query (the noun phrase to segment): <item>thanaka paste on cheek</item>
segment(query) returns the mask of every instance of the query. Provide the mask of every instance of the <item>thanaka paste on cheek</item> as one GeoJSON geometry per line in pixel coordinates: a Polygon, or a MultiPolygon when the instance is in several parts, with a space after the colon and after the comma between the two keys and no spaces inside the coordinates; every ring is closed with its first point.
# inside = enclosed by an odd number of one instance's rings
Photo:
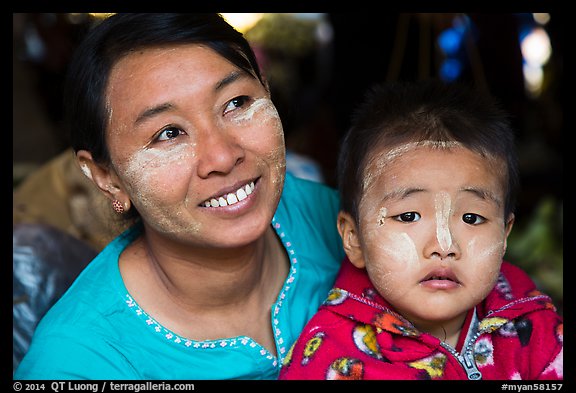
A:
{"type": "Polygon", "coordinates": [[[391,257],[391,261],[395,262],[395,270],[402,270],[411,265],[418,263],[419,257],[414,243],[408,234],[404,232],[389,232],[386,237],[390,240],[384,251],[391,257]]]}
{"type": "Polygon", "coordinates": [[[502,258],[504,251],[503,247],[505,242],[501,241],[495,243],[490,243],[486,246],[478,245],[477,242],[477,238],[472,238],[468,244],[467,247],[468,258],[473,261],[481,262],[488,258],[502,258]]]}
{"type": "MultiPolygon", "coordinates": [[[[175,225],[172,216],[180,214],[179,210],[174,208],[174,204],[167,204],[164,199],[166,195],[162,190],[169,189],[171,177],[166,175],[172,173],[176,166],[187,165],[195,158],[194,144],[180,143],[163,149],[144,147],[134,153],[126,164],[123,176],[131,197],[135,206],[143,212],[154,215],[154,221],[158,222],[159,227],[174,229],[175,225]]],[[[198,231],[200,229],[196,223],[194,227],[187,227],[188,230],[198,231]]],[[[184,203],[189,200],[185,198],[184,203]]]]}
{"type": "Polygon", "coordinates": [[[364,213],[364,217],[376,217],[376,222],[369,220],[369,225],[364,226],[365,230],[363,236],[366,250],[372,249],[366,256],[366,264],[369,271],[381,273],[376,273],[378,277],[392,275],[396,272],[401,272],[413,265],[418,263],[419,259],[415,244],[409,235],[405,232],[398,232],[393,230],[389,227],[385,226],[387,215],[387,207],[380,207],[376,213],[376,208],[370,208],[364,213]],[[389,272],[384,274],[384,271],[389,272]]]}
{"type": "Polygon", "coordinates": [[[232,117],[232,121],[235,123],[243,123],[248,122],[252,120],[255,114],[264,116],[263,122],[271,120],[278,120],[279,116],[277,111],[271,100],[267,98],[259,98],[254,101],[248,108],[248,109],[239,114],[232,117]]]}
{"type": "Polygon", "coordinates": [[[286,152],[284,140],[284,134],[282,124],[278,113],[272,101],[268,98],[260,98],[255,100],[247,111],[234,118],[234,123],[241,123],[254,120],[256,114],[256,120],[263,124],[270,122],[274,122],[274,127],[270,136],[277,139],[277,147],[269,153],[261,164],[265,167],[271,163],[270,174],[274,188],[274,198],[279,198],[282,192],[286,165],[286,152]]]}
{"type": "MultiPolygon", "coordinates": [[[[403,277],[407,270],[414,268],[418,265],[419,259],[414,242],[406,232],[387,232],[380,235],[384,237],[379,245],[380,252],[376,255],[372,254],[366,262],[366,268],[371,280],[381,295],[391,300],[397,299],[401,297],[409,290],[409,286],[398,286],[399,276],[403,277]]],[[[373,238],[368,241],[377,241],[377,238],[373,238]]]]}
{"type": "MultiPolygon", "coordinates": [[[[368,238],[368,241],[375,242],[379,242],[381,250],[390,257],[390,262],[395,263],[394,270],[402,270],[408,265],[417,263],[419,259],[416,247],[410,236],[405,232],[398,232],[387,230],[382,228],[385,224],[387,216],[387,208],[383,207],[379,209],[377,219],[377,225],[368,238]],[[380,242],[381,237],[386,241],[380,242]]],[[[383,264],[380,262],[376,262],[376,264],[383,264]]]]}
{"type": "Polygon", "coordinates": [[[282,124],[278,113],[275,106],[269,98],[259,98],[254,101],[246,110],[242,111],[238,114],[233,114],[231,121],[234,125],[245,126],[252,122],[257,122],[256,127],[273,121],[273,132],[268,135],[272,138],[278,138],[280,143],[278,149],[270,154],[267,158],[274,158],[278,157],[284,159],[285,157],[284,134],[282,124]]]}
{"type": "MultiPolygon", "coordinates": [[[[504,255],[504,241],[499,241],[495,242],[492,240],[484,241],[485,244],[478,244],[478,238],[475,237],[469,241],[466,249],[468,262],[473,265],[480,265],[486,269],[482,272],[485,277],[493,276],[495,281],[499,274],[501,264],[499,263],[502,259],[504,255]]],[[[488,293],[494,286],[494,281],[489,281],[485,283],[485,287],[481,289],[481,292],[488,293]]]]}
{"type": "Polygon", "coordinates": [[[271,172],[270,175],[272,180],[272,184],[274,189],[274,198],[280,198],[283,188],[283,184],[285,176],[286,160],[284,143],[282,145],[270,153],[267,157],[267,161],[274,164],[270,167],[271,172]]]}
{"type": "Polygon", "coordinates": [[[150,148],[144,147],[133,154],[126,166],[125,173],[126,178],[133,184],[138,185],[137,189],[142,189],[147,193],[152,190],[145,189],[150,186],[150,182],[161,177],[166,175],[166,171],[175,165],[179,165],[186,160],[194,160],[195,154],[191,148],[193,145],[185,143],[180,143],[164,149],[150,148]]]}

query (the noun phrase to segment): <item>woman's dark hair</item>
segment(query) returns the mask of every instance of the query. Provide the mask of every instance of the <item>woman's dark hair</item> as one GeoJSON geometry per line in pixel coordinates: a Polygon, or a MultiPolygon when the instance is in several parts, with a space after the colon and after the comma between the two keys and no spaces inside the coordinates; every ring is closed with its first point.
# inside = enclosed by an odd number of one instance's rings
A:
{"type": "Polygon", "coordinates": [[[427,141],[438,142],[459,142],[465,147],[486,157],[497,158],[506,164],[506,175],[507,186],[504,210],[505,218],[513,212],[519,180],[516,150],[513,131],[510,125],[508,114],[503,111],[496,100],[485,92],[475,90],[469,86],[455,83],[448,84],[435,80],[418,82],[393,82],[376,85],[366,93],[365,99],[355,110],[350,128],[342,140],[338,161],[338,182],[341,199],[341,209],[350,214],[358,221],[358,206],[363,194],[363,181],[370,154],[377,147],[386,146],[391,149],[405,143],[415,143],[427,141]]]}
{"type": "Polygon", "coordinates": [[[75,152],[83,149],[91,152],[93,159],[100,163],[109,163],[110,157],[106,142],[107,109],[105,105],[105,91],[112,67],[124,56],[132,51],[152,47],[181,44],[200,44],[209,47],[240,68],[256,78],[265,86],[254,54],[247,40],[218,14],[169,14],[136,13],[132,14],[114,14],[97,25],[89,32],[75,52],[69,67],[65,92],[64,102],[72,146],[75,152]]]}

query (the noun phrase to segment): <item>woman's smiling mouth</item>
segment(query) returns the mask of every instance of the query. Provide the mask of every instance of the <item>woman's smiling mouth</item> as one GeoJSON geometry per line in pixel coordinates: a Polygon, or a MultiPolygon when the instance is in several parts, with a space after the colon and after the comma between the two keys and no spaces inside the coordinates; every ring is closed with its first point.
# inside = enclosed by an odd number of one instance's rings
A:
{"type": "Polygon", "coordinates": [[[208,199],[201,204],[202,206],[207,207],[215,208],[228,206],[233,205],[247,198],[253,191],[255,187],[255,181],[250,181],[250,182],[238,188],[235,192],[225,193],[219,196],[212,197],[208,199]]]}

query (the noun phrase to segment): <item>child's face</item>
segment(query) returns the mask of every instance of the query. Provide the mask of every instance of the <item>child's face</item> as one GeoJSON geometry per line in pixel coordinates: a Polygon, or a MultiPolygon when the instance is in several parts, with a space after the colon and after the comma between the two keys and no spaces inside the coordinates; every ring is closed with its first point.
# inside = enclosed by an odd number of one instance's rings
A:
{"type": "Polygon", "coordinates": [[[372,153],[365,171],[364,193],[359,206],[359,227],[342,212],[339,223],[347,253],[357,267],[365,267],[373,283],[382,296],[393,305],[395,309],[418,326],[427,326],[463,320],[467,311],[483,300],[495,284],[506,247],[506,240],[512,226],[513,216],[504,220],[504,165],[495,160],[485,158],[457,144],[448,149],[427,146],[405,145],[393,150],[378,148],[372,153]]]}

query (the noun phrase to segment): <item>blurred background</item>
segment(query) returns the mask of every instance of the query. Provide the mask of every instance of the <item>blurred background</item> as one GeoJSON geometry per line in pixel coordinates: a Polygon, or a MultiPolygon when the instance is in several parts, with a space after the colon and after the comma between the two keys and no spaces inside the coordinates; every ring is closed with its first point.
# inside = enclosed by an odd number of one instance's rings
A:
{"type": "MultiPolygon", "coordinates": [[[[436,77],[448,82],[469,81],[491,92],[512,116],[518,140],[522,188],[518,202],[516,223],[508,242],[507,259],[525,268],[543,291],[553,297],[559,310],[563,313],[563,192],[562,188],[563,72],[563,28],[560,15],[552,13],[469,14],[451,13],[245,13],[222,15],[244,34],[253,47],[272,88],[273,99],[283,120],[288,151],[288,169],[297,175],[336,186],[335,164],[340,140],[347,128],[352,111],[370,85],[376,82],[404,79],[412,80],[436,77]]],[[[13,224],[42,224],[56,228],[89,245],[82,267],[119,229],[109,224],[113,219],[98,212],[99,197],[71,162],[68,141],[63,129],[62,86],[69,59],[76,45],[86,32],[109,14],[69,13],[13,14],[13,224]]]]}

